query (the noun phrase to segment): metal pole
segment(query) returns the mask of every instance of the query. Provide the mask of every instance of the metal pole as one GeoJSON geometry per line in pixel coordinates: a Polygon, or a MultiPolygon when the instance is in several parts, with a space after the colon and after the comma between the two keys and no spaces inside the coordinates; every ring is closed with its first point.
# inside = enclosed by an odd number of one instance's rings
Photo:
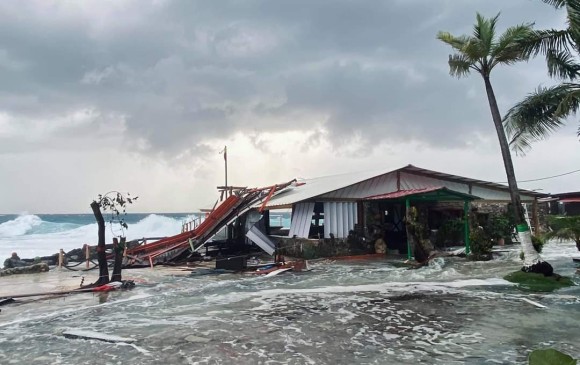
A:
{"type": "Polygon", "coordinates": [[[225,146],[224,149],[224,153],[225,171],[225,179],[226,195],[226,199],[228,195],[228,184],[227,171],[228,173],[227,164],[227,146],[225,146]]]}
{"type": "Polygon", "coordinates": [[[465,200],[464,203],[464,236],[466,255],[469,255],[470,253],[469,222],[469,201],[465,200]]]}
{"type": "Polygon", "coordinates": [[[410,218],[410,200],[408,196],[405,200],[405,204],[406,210],[405,215],[406,213],[406,222],[407,230],[406,228],[407,236],[407,249],[408,259],[411,260],[412,256],[411,244],[410,241],[409,228],[408,226],[410,218]]]}

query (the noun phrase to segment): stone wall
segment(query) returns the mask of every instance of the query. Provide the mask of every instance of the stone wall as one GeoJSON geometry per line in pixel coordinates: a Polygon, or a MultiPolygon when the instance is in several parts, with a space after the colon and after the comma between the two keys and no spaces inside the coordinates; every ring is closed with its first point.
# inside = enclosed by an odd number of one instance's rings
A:
{"type": "Polygon", "coordinates": [[[369,242],[362,238],[356,238],[352,236],[346,239],[316,239],[294,238],[271,236],[270,238],[277,243],[279,254],[292,257],[310,259],[329,257],[344,256],[361,254],[374,253],[374,246],[369,242]]]}

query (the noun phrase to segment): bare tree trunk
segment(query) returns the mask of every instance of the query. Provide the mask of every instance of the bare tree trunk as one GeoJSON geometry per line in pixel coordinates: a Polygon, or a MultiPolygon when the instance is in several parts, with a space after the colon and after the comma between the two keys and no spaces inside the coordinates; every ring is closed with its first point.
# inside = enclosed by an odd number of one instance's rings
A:
{"type": "Polygon", "coordinates": [[[126,237],[121,237],[120,244],[117,239],[118,238],[113,238],[113,242],[114,262],[113,273],[111,277],[111,281],[122,281],[121,271],[122,273],[122,267],[123,253],[126,243],[126,237]]]}
{"type": "Polygon", "coordinates": [[[487,94],[493,121],[496,129],[508,182],[509,191],[512,203],[515,222],[518,227],[518,232],[524,255],[524,267],[521,269],[526,272],[533,272],[542,273],[546,275],[552,275],[553,269],[549,263],[542,261],[539,255],[532,245],[531,238],[529,230],[520,231],[520,226],[525,224],[525,220],[524,216],[518,187],[508,142],[493,89],[488,75],[482,75],[484,79],[487,94]]]}
{"type": "Polygon", "coordinates": [[[91,203],[91,207],[98,225],[98,235],[97,256],[99,267],[99,277],[97,281],[93,285],[103,285],[109,283],[109,276],[105,250],[105,226],[104,219],[100,210],[99,203],[94,201],[91,203]]]}

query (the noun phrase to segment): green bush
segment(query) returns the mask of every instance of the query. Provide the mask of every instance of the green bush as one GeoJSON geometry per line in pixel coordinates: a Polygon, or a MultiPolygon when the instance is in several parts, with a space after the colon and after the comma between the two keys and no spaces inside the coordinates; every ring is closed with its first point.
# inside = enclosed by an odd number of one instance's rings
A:
{"type": "Polygon", "coordinates": [[[519,288],[527,291],[542,292],[549,292],[566,287],[574,286],[575,284],[570,278],[558,275],[546,276],[539,273],[527,273],[520,270],[504,276],[504,279],[510,282],[518,284],[519,288]]]}
{"type": "Polygon", "coordinates": [[[488,236],[495,241],[501,238],[504,238],[506,244],[510,244],[513,243],[512,238],[512,234],[515,228],[515,224],[513,223],[513,219],[508,214],[504,213],[490,216],[487,223],[484,228],[488,236]]]}
{"type": "Polygon", "coordinates": [[[539,253],[541,253],[543,249],[545,242],[542,238],[536,236],[532,236],[532,243],[535,250],[539,253]]]}
{"type": "Polygon", "coordinates": [[[544,349],[540,350],[535,350],[530,354],[529,359],[529,365],[576,365],[578,361],[571,357],[557,350],[553,349],[544,349]]]}
{"type": "Polygon", "coordinates": [[[491,259],[491,254],[493,243],[490,238],[484,230],[480,228],[475,228],[470,233],[470,239],[471,255],[470,257],[474,260],[487,260],[491,259]]]}

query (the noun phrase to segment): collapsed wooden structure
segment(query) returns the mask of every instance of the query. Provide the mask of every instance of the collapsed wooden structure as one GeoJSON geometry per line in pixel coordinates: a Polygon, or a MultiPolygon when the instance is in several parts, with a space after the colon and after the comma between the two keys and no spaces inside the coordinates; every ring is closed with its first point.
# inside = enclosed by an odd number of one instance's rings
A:
{"type": "MultiPolygon", "coordinates": [[[[221,230],[230,225],[237,219],[245,214],[257,204],[262,204],[258,211],[262,211],[263,207],[274,194],[284,189],[294,182],[294,180],[285,183],[261,188],[229,187],[217,187],[221,192],[222,201],[201,220],[195,220],[185,223],[182,233],[150,243],[141,245],[127,250],[125,254],[126,258],[125,267],[147,264],[151,266],[160,263],[167,263],[187,260],[188,256],[203,248],[205,244],[221,230]]],[[[249,234],[258,245],[269,254],[273,255],[275,250],[274,244],[255,226],[256,221],[249,229],[249,234]]]]}

